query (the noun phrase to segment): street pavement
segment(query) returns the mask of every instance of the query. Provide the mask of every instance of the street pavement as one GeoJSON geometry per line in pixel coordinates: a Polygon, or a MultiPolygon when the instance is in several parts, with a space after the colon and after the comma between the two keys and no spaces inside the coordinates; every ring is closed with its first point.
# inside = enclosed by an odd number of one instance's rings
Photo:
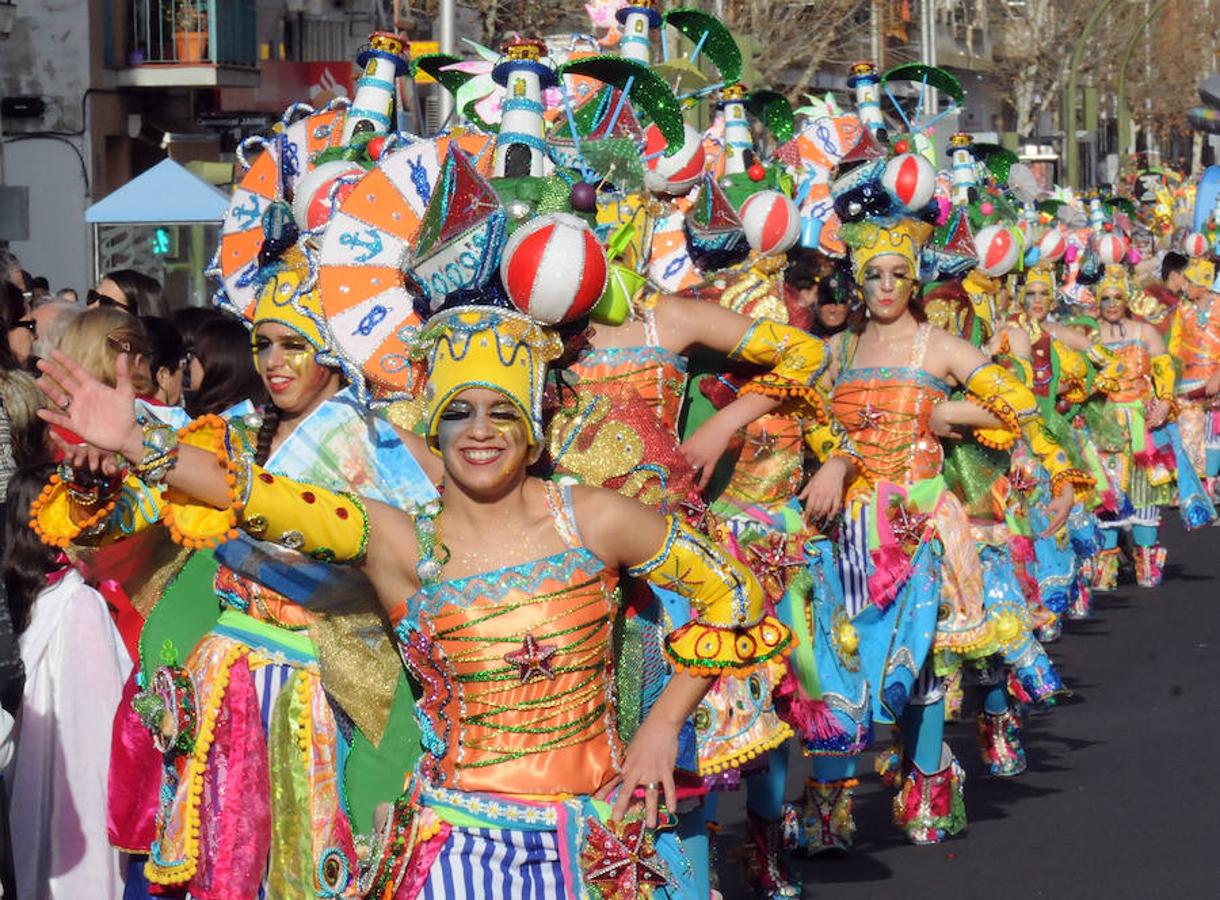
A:
{"type": "MultiPolygon", "coordinates": [[[[890,797],[873,772],[874,752],[865,755],[856,805],[856,851],[845,859],[796,862],[808,898],[928,900],[1057,898],[1123,900],[1127,898],[1220,899],[1220,527],[1185,533],[1175,512],[1167,515],[1163,535],[1169,554],[1165,583],[1158,589],[1140,589],[1128,579],[1116,593],[1097,596],[1093,619],[1067,623],[1063,637],[1048,648],[1074,698],[1051,711],[1030,716],[1023,731],[1029,770],[1015,779],[997,779],[983,773],[975,740],[969,688],[967,692],[967,721],[949,724],[947,737],[967,771],[968,831],[937,846],[906,845],[890,821],[890,797]]],[[[728,860],[732,846],[744,840],[744,797],[736,793],[721,802],[722,889],[727,900],[750,897],[738,868],[728,860]]],[[[795,751],[789,777],[789,798],[798,798],[809,764],[795,751]]]]}

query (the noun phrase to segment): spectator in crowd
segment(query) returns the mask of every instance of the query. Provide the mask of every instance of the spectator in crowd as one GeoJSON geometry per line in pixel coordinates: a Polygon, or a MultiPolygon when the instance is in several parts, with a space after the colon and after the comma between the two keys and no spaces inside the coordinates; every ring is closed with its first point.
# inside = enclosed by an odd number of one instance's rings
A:
{"type": "Polygon", "coordinates": [[[153,393],[153,384],[149,366],[151,355],[150,341],[141,321],[117,308],[103,306],[86,310],[69,323],[60,340],[58,349],[79,363],[95,377],[113,386],[115,382],[117,356],[126,353],[130,355],[128,363],[133,387],[138,397],[149,398],[153,393]]]}
{"type": "Polygon", "coordinates": [[[82,312],[81,307],[74,303],[59,299],[51,299],[35,305],[31,315],[36,325],[36,332],[33,349],[34,358],[49,358],[51,351],[57,347],[64,332],[72,320],[82,312]]]}
{"type": "MultiPolygon", "coordinates": [[[[193,358],[196,337],[201,327],[207,322],[227,315],[218,309],[210,306],[205,307],[187,306],[174,311],[171,318],[172,323],[181,335],[185,345],[188,358],[193,358]]],[[[192,366],[188,365],[184,377],[184,391],[189,395],[195,387],[191,379],[192,366]]]]}
{"type": "Polygon", "coordinates": [[[46,435],[46,425],[36,414],[42,403],[42,396],[36,385],[33,375],[21,369],[0,371],[0,502],[5,498],[7,482],[16,468],[44,463],[51,457],[46,435]]]}
{"type": "Polygon", "coordinates": [[[73,288],[62,288],[56,292],[56,299],[74,304],[79,305],[79,297],[77,291],[73,288]]]}
{"type": "Polygon", "coordinates": [[[250,335],[244,324],[230,316],[218,312],[197,330],[189,356],[188,377],[191,387],[187,400],[187,410],[193,418],[207,413],[220,414],[244,400],[249,400],[258,408],[268,403],[264,385],[255,367],[250,346],[250,335]]]}
{"type": "Polygon", "coordinates": [[[51,296],[48,279],[42,276],[38,276],[30,279],[27,283],[29,291],[31,295],[31,305],[38,303],[39,301],[49,299],[51,296]]]}
{"type": "Polygon", "coordinates": [[[51,466],[21,469],[13,477],[0,524],[3,541],[2,571],[12,625],[18,637],[25,678],[22,700],[15,724],[15,758],[11,767],[11,809],[20,811],[22,825],[12,835],[18,898],[85,897],[116,900],[124,896],[120,853],[109,845],[107,830],[107,786],[113,717],[120,701],[122,686],[132,667],[104,598],[87,584],[62,551],[44,544],[29,526],[29,507],[51,475],[51,466]]]}
{"type": "Polygon", "coordinates": [[[135,316],[146,315],[166,316],[168,312],[162,286],[157,280],[133,269],[122,269],[112,271],[103,276],[97,287],[88,293],[87,306],[115,306],[135,316]]]}
{"type": "Polygon", "coordinates": [[[0,280],[10,282],[19,288],[23,293],[26,289],[26,284],[22,267],[19,258],[9,250],[0,247],[0,280]]]}
{"type": "MultiPolygon", "coordinates": [[[[29,364],[36,332],[36,324],[28,313],[28,307],[21,291],[10,282],[0,283],[0,319],[3,323],[7,337],[5,344],[8,354],[12,356],[17,366],[25,366],[29,364]]],[[[0,361],[0,367],[9,367],[0,361]]]]}
{"type": "Polygon", "coordinates": [[[150,345],[149,367],[153,383],[153,398],[163,406],[181,406],[183,397],[183,382],[188,363],[187,349],[179,332],[169,320],[154,316],[143,316],[141,321],[149,337],[150,345]]]}

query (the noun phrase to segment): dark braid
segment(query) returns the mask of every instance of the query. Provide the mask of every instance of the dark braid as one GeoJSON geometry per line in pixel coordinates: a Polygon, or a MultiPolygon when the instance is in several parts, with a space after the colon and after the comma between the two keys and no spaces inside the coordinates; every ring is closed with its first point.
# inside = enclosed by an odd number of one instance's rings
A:
{"type": "Polygon", "coordinates": [[[257,439],[255,462],[261,466],[265,464],[270,454],[272,442],[280,424],[281,416],[281,410],[272,403],[269,403],[264,412],[257,439]]]}

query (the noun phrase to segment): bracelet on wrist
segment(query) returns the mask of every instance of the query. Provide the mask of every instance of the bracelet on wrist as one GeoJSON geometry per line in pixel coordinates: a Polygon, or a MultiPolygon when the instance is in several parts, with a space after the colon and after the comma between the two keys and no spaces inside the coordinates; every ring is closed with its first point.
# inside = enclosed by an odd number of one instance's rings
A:
{"type": "Polygon", "coordinates": [[[135,467],[136,472],[141,480],[152,487],[161,484],[176,464],[179,450],[179,441],[177,431],[170,426],[159,422],[140,422],[143,433],[143,456],[135,467]]]}

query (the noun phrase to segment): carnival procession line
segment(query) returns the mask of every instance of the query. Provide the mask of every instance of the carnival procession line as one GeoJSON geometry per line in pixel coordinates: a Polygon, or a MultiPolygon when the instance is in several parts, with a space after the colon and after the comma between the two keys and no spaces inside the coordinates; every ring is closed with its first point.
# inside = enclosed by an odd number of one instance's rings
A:
{"type": "MultiPolygon", "coordinates": [[[[1024,737],[1029,770],[1013,780],[984,775],[975,741],[974,699],[968,689],[964,721],[948,725],[948,739],[967,771],[966,800],[970,828],[962,835],[937,846],[919,847],[906,844],[889,820],[891,793],[882,788],[872,769],[875,752],[865,754],[856,804],[856,849],[848,859],[794,862],[808,897],[820,900],[1020,900],[1033,899],[1220,898],[1220,527],[1185,533],[1175,511],[1166,510],[1161,535],[1169,551],[1165,583],[1155,590],[1124,583],[1116,593],[1096,595],[1093,619],[1066,623],[1063,638],[1048,649],[1075,697],[1058,708],[1026,718],[1024,737]]],[[[721,874],[725,898],[749,898],[731,849],[744,840],[744,792],[722,799],[721,874]]],[[[797,799],[810,766],[794,750],[787,798],[797,799]]]]}

